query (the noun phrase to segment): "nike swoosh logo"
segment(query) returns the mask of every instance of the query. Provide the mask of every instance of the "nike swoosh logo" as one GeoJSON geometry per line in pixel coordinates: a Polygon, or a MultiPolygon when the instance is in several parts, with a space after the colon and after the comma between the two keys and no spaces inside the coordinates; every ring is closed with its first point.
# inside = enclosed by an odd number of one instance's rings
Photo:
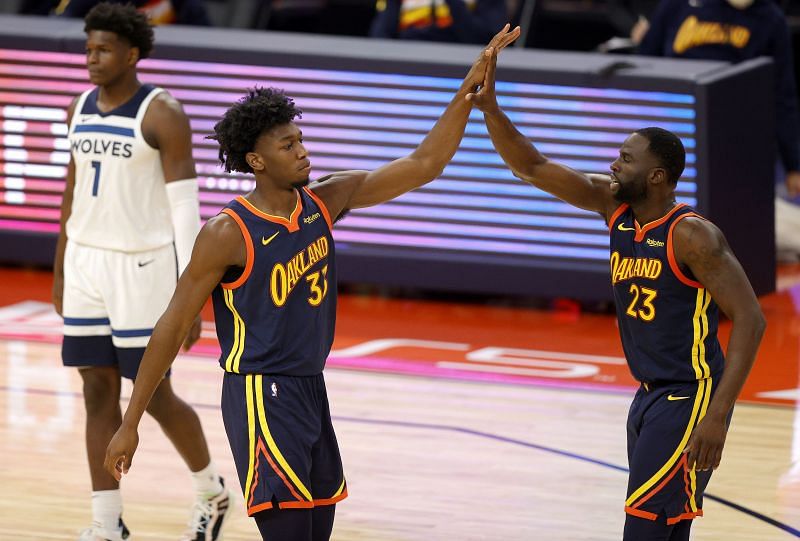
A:
{"type": "Polygon", "coordinates": [[[141,267],[143,267],[155,261],[156,260],[152,259],[147,261],[142,262],[138,262],[138,266],[141,267]]]}
{"type": "Polygon", "coordinates": [[[262,240],[262,245],[265,246],[269,244],[279,233],[280,232],[277,232],[267,239],[262,236],[261,242],[262,240]]]}
{"type": "Polygon", "coordinates": [[[670,395],[667,396],[668,401],[672,401],[683,400],[691,398],[690,396],[675,396],[670,394],[670,395]]]}
{"type": "Polygon", "coordinates": [[[635,228],[633,228],[625,227],[623,223],[620,223],[618,226],[618,230],[621,231],[635,231],[635,228]]]}

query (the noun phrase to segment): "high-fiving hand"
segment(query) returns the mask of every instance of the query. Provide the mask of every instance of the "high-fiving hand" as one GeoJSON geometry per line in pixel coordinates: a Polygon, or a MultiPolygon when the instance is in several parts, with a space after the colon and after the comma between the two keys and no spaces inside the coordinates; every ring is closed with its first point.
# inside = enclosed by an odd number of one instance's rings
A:
{"type": "Polygon", "coordinates": [[[500,50],[517,39],[520,33],[520,28],[516,27],[513,31],[508,32],[509,25],[506,25],[501,32],[497,34],[483,52],[482,56],[476,64],[480,64],[483,69],[483,80],[479,83],[480,87],[478,90],[467,94],[466,99],[471,102],[479,109],[484,112],[487,112],[493,108],[497,108],[495,88],[495,74],[497,59],[497,55],[500,50]],[[496,46],[492,45],[500,38],[496,46]]]}
{"type": "Polygon", "coordinates": [[[470,93],[466,99],[470,100],[478,86],[485,86],[487,79],[488,71],[491,67],[493,78],[494,70],[493,66],[500,51],[513,42],[519,37],[521,31],[519,25],[510,31],[510,24],[506,24],[501,31],[496,34],[485,48],[481,52],[465,79],[465,84],[469,85],[470,93]]]}

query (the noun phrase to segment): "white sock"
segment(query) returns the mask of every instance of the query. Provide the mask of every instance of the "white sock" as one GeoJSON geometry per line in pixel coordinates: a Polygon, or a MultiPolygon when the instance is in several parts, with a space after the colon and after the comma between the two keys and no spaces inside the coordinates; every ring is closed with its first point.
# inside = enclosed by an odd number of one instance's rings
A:
{"type": "Polygon", "coordinates": [[[102,528],[111,531],[116,531],[119,527],[119,521],[122,511],[122,502],[120,489],[114,490],[92,491],[92,508],[93,524],[102,528]]]}
{"type": "Polygon", "coordinates": [[[216,470],[213,461],[210,461],[208,465],[203,469],[197,472],[192,472],[192,476],[195,492],[198,498],[205,499],[209,499],[221,493],[224,488],[222,484],[221,479],[216,470]]]}

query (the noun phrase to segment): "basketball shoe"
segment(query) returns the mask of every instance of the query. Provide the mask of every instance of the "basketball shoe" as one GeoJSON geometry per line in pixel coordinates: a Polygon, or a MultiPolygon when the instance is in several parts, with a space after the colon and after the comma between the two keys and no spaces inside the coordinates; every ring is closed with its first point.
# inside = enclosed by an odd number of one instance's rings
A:
{"type": "Polygon", "coordinates": [[[97,525],[93,525],[93,526],[84,530],[78,539],[78,541],[124,541],[128,539],[130,535],[130,533],[120,516],[118,528],[111,530],[102,528],[97,525]]]}
{"type": "Polygon", "coordinates": [[[220,541],[222,537],[222,528],[229,505],[229,490],[224,487],[224,480],[219,478],[224,488],[219,494],[209,499],[197,499],[192,508],[192,514],[187,528],[180,541],[220,541]]]}

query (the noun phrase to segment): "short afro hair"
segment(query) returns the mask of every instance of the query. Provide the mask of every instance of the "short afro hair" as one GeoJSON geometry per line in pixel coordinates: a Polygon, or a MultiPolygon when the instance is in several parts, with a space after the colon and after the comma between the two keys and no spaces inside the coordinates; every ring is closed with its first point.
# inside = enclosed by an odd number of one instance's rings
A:
{"type": "Polygon", "coordinates": [[[633,132],[644,137],[649,141],[648,150],[652,154],[658,159],[662,167],[666,170],[668,177],[668,182],[673,185],[676,185],[685,168],[685,149],[679,137],[667,130],[657,127],[648,127],[633,132]]]}
{"type": "Polygon", "coordinates": [[[207,137],[219,142],[219,159],[226,172],[254,173],[245,158],[246,154],[253,150],[258,139],[262,134],[277,126],[289,123],[302,116],[302,111],[296,107],[293,100],[280,89],[255,87],[228,109],[222,119],[214,125],[214,134],[207,137]]]}
{"type": "Polygon", "coordinates": [[[132,47],[139,48],[139,59],[148,58],[153,48],[154,40],[154,33],[146,15],[140,12],[131,4],[114,3],[110,2],[103,2],[94,6],[88,13],[85,18],[84,32],[97,31],[105,31],[112,32],[128,41],[132,47]]]}

